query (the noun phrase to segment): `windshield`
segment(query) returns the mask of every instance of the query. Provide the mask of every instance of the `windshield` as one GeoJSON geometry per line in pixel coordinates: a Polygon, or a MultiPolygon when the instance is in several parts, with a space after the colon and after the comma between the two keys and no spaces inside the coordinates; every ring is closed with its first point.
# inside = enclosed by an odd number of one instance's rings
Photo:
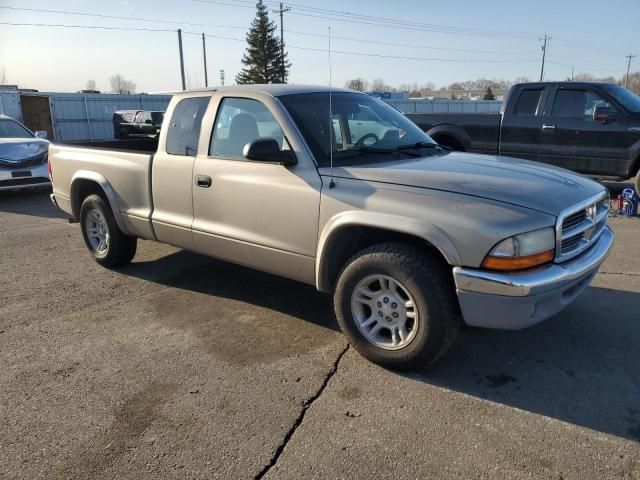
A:
{"type": "Polygon", "coordinates": [[[361,94],[344,92],[332,93],[331,97],[332,121],[332,128],[329,128],[329,92],[286,95],[279,98],[294,119],[319,164],[324,165],[329,163],[331,146],[333,150],[334,165],[353,161],[354,156],[370,153],[402,152],[412,148],[426,148],[436,146],[435,142],[402,114],[377,98],[361,94]]]}
{"type": "Polygon", "coordinates": [[[21,126],[18,122],[8,119],[0,119],[0,138],[33,138],[33,135],[25,128],[21,126]]]}
{"type": "Polygon", "coordinates": [[[613,97],[629,111],[635,113],[640,113],[640,97],[636,95],[626,88],[618,85],[606,85],[604,88],[606,92],[610,94],[613,97]]]}

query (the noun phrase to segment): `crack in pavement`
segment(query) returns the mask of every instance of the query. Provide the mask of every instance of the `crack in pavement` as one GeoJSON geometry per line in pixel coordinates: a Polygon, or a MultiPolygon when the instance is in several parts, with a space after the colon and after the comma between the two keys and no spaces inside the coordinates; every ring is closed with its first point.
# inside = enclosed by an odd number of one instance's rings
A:
{"type": "Polygon", "coordinates": [[[320,387],[316,393],[304,401],[302,409],[292,426],[287,432],[269,462],[254,478],[254,480],[260,480],[269,472],[272,467],[276,465],[281,455],[297,429],[302,423],[307,412],[316,400],[321,396],[331,379],[337,371],[340,362],[343,357],[350,348],[350,344],[346,344],[348,345],[343,349],[334,362],[330,370],[325,377],[320,387]]]}

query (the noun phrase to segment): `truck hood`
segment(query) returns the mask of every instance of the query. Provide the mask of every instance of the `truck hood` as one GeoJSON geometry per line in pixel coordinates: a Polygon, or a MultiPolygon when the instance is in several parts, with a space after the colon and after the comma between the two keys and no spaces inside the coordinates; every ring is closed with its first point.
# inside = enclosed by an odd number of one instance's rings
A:
{"type": "Polygon", "coordinates": [[[47,140],[34,138],[30,139],[22,138],[0,138],[0,161],[3,161],[12,163],[35,157],[47,152],[50,143],[47,140]]]}
{"type": "MultiPolygon", "coordinates": [[[[334,165],[333,174],[334,178],[345,178],[446,191],[508,203],[554,215],[566,208],[598,194],[604,191],[604,187],[591,179],[564,169],[540,163],[507,157],[483,155],[459,152],[450,152],[426,157],[336,167],[334,165]]],[[[330,167],[321,167],[320,174],[324,176],[330,176],[330,167]]]]}

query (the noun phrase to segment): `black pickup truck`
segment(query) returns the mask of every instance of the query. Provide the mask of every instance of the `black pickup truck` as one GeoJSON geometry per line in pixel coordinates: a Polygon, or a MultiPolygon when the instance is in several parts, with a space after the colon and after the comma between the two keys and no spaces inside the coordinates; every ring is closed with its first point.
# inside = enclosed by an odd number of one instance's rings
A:
{"type": "Polygon", "coordinates": [[[458,150],[523,158],[552,164],[601,178],[635,178],[636,191],[640,191],[640,98],[625,88],[614,84],[594,82],[541,82],[514,85],[506,96],[500,113],[407,113],[408,117],[440,144],[458,150]]]}

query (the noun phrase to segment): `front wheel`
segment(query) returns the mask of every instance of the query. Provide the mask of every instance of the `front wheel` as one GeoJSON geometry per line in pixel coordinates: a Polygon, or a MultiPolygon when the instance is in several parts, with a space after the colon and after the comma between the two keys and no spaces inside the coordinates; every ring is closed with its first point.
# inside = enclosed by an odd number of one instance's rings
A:
{"type": "Polygon", "coordinates": [[[438,256],[425,250],[401,243],[385,243],[372,246],[356,254],[348,261],[339,278],[334,297],[334,304],[339,325],[357,351],[367,359],[388,368],[397,369],[409,369],[427,365],[433,362],[447,351],[457,336],[461,322],[450,273],[438,256]]]}
{"type": "Polygon", "coordinates": [[[100,195],[90,195],[83,201],[80,211],[80,225],[85,243],[97,263],[109,268],[125,265],[131,261],[135,255],[137,246],[137,239],[124,234],[119,228],[111,209],[100,195]]]}

